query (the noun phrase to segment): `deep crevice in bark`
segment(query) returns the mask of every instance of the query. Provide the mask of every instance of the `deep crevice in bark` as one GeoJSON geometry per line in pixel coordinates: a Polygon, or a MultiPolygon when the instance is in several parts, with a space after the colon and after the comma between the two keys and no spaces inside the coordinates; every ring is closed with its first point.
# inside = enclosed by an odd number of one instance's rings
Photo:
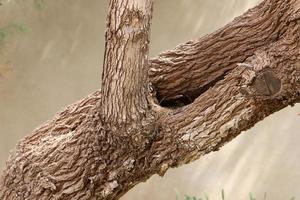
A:
{"type": "Polygon", "coordinates": [[[213,80],[207,84],[195,90],[191,91],[188,93],[183,92],[183,93],[175,95],[173,98],[169,98],[163,97],[157,92],[157,96],[156,97],[158,101],[160,106],[167,108],[177,108],[181,107],[186,106],[194,102],[195,100],[196,99],[206,92],[211,88],[215,86],[218,82],[224,80],[225,76],[233,70],[231,69],[227,69],[229,70],[225,70],[223,74],[219,76],[218,76],[213,80]]]}

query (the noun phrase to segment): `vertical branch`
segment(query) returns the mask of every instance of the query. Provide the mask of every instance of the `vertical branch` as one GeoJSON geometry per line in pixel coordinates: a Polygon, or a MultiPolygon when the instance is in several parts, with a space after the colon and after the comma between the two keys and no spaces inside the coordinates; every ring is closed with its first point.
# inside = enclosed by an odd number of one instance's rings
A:
{"type": "Polygon", "coordinates": [[[147,108],[147,89],[148,53],[150,22],[152,15],[152,0],[110,0],[109,11],[107,23],[104,67],[102,77],[102,93],[103,97],[102,101],[103,117],[106,122],[115,123],[119,124],[139,120],[145,115],[147,108]]]}

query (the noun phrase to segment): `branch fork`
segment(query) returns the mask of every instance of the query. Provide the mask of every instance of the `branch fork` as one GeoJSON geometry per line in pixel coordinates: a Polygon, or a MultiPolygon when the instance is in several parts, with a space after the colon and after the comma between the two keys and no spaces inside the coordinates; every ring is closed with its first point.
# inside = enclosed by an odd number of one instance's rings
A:
{"type": "Polygon", "coordinates": [[[84,99],[72,105],[38,128],[30,135],[20,142],[8,161],[0,181],[0,199],[30,199],[35,200],[46,199],[117,199],[137,184],[146,180],[154,174],[164,175],[167,170],[193,161],[206,154],[219,149],[238,135],[269,115],[288,106],[300,102],[300,20],[293,14],[299,14],[300,0],[265,0],[260,4],[217,31],[198,40],[188,42],[161,54],[155,58],[148,60],[148,51],[150,23],[152,11],[152,0],[110,0],[105,49],[106,48],[101,91],[97,91],[84,99]]]}

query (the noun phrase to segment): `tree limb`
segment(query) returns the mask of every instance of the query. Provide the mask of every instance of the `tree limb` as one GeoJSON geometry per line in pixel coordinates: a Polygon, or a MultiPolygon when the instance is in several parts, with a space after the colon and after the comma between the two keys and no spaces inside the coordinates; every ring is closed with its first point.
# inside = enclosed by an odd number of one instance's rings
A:
{"type": "MultiPolygon", "coordinates": [[[[0,182],[0,199],[117,199],[138,183],[146,180],[153,174],[163,175],[169,168],[190,162],[209,152],[217,150],[239,134],[267,116],[287,106],[300,102],[300,19],[299,0],[266,0],[224,28],[195,42],[189,42],[152,60],[150,80],[153,84],[154,90],[147,99],[147,112],[143,119],[126,126],[116,122],[114,117],[102,118],[109,109],[113,109],[108,101],[102,99],[112,92],[107,85],[105,95],[101,97],[101,92],[97,92],[77,103],[70,106],[51,121],[47,122],[19,143],[15,153],[11,155],[0,182]],[[152,102],[150,98],[155,98],[155,91],[160,101],[165,99],[171,103],[184,93],[192,98],[191,102],[166,108],[152,102]]],[[[137,64],[133,64],[139,73],[144,70],[137,64]]],[[[136,92],[144,91],[143,87],[135,86],[136,92]]],[[[140,78],[142,85],[147,84],[147,79],[140,78]]],[[[108,65],[106,76],[110,76],[108,65]]],[[[146,58],[140,57],[140,64],[146,58]]],[[[121,93],[128,92],[126,87],[121,93]]],[[[135,0],[140,3],[147,0],[135,0]]],[[[113,100],[118,93],[111,96],[113,100]]],[[[112,67],[120,66],[114,63],[112,67]]],[[[127,52],[120,52],[126,56],[127,52]]]]}
{"type": "Polygon", "coordinates": [[[144,117],[147,110],[147,81],[149,41],[150,22],[152,15],[152,0],[127,0],[123,1],[119,0],[111,0],[110,3],[107,24],[104,63],[102,79],[102,103],[103,117],[106,123],[127,123],[139,120],[144,117]]]}
{"type": "Polygon", "coordinates": [[[164,52],[150,60],[151,66],[149,75],[151,81],[157,91],[159,101],[170,101],[187,95],[192,101],[213,85],[236,67],[236,63],[241,63],[247,58],[253,55],[255,51],[262,49],[269,44],[277,41],[287,30],[288,19],[290,14],[289,12],[294,6],[286,1],[274,1],[268,0],[263,2],[256,7],[251,9],[241,16],[237,18],[227,25],[213,33],[194,41],[189,41],[176,47],[175,49],[164,52]],[[279,10],[282,12],[277,12],[279,10]]]}

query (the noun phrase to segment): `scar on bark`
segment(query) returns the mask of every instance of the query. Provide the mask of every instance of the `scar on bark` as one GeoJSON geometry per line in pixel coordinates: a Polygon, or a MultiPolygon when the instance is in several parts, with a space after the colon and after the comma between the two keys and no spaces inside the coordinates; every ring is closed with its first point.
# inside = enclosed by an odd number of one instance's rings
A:
{"type": "Polygon", "coordinates": [[[282,87],[282,81],[276,75],[271,66],[271,62],[268,53],[263,52],[255,52],[255,55],[249,58],[243,63],[238,63],[237,66],[245,68],[242,76],[246,81],[246,85],[241,86],[240,92],[244,95],[249,95],[266,97],[270,97],[274,96],[280,92],[282,87]]]}

